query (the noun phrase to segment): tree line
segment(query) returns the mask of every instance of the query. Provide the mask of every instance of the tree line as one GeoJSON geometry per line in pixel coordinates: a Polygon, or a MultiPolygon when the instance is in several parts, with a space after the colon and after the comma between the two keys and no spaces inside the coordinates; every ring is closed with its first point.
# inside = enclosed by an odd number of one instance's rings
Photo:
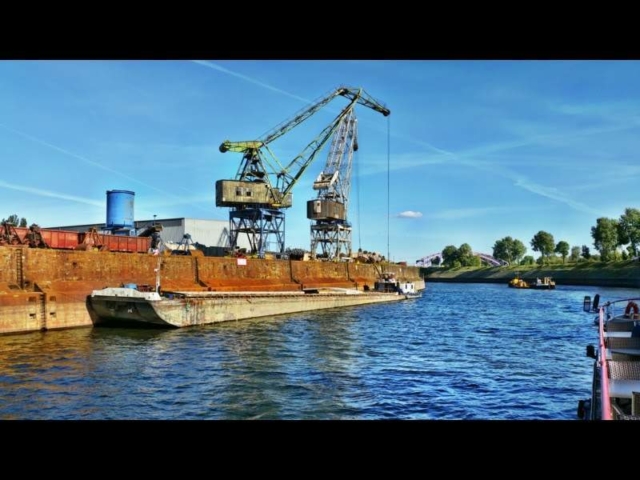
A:
{"type": "Polygon", "coordinates": [[[3,218],[0,224],[4,224],[6,223],[14,226],[23,227],[27,227],[27,219],[23,217],[19,218],[17,214],[11,214],[7,219],[3,218]]]}
{"type": "MultiPolygon", "coordinates": [[[[626,208],[623,214],[617,220],[603,217],[597,219],[595,226],[591,227],[591,236],[594,240],[593,246],[599,254],[592,254],[589,247],[585,245],[571,247],[568,242],[561,240],[556,243],[554,236],[550,233],[542,230],[536,233],[529,243],[534,252],[539,252],[540,256],[536,259],[531,255],[526,255],[527,249],[522,241],[508,236],[496,241],[492,253],[493,257],[512,265],[548,264],[560,262],[564,263],[568,260],[574,262],[586,260],[615,261],[638,257],[640,242],[640,210],[633,208],[626,208]]],[[[450,267],[471,266],[481,266],[482,260],[473,254],[473,250],[469,244],[465,243],[458,247],[447,245],[442,252],[442,265],[450,267]]],[[[440,265],[440,259],[436,258],[431,264],[440,265]]]]}

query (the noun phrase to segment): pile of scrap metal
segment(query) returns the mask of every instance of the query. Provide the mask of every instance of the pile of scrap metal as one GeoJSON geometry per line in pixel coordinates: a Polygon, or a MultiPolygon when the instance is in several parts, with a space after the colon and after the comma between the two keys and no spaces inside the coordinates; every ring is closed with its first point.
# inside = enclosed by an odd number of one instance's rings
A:
{"type": "Polygon", "coordinates": [[[192,239],[191,235],[186,232],[183,236],[182,241],[175,248],[171,248],[169,245],[165,244],[170,250],[170,255],[198,256],[204,256],[203,252],[197,248],[192,239]]]}
{"type": "Polygon", "coordinates": [[[30,248],[49,248],[49,245],[45,241],[42,235],[39,225],[34,223],[30,226],[25,238],[26,243],[28,244],[30,248]]]}
{"type": "Polygon", "coordinates": [[[27,230],[25,227],[18,227],[13,223],[5,221],[0,224],[0,246],[9,245],[18,246],[23,245],[28,246],[31,248],[49,248],[41,233],[40,227],[36,224],[32,224],[27,230]]]}
{"type": "Polygon", "coordinates": [[[16,229],[15,224],[5,221],[0,224],[0,245],[23,245],[23,240],[16,229]]]}
{"type": "Polygon", "coordinates": [[[101,236],[99,235],[96,227],[90,227],[87,232],[79,235],[79,244],[75,248],[75,250],[82,250],[86,251],[95,250],[105,251],[109,249],[104,243],[101,236]]]}

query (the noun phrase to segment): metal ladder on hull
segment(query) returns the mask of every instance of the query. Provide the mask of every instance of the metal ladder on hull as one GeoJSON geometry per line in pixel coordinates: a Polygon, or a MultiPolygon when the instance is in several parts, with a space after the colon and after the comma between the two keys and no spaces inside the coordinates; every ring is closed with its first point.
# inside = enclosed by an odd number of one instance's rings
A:
{"type": "Polygon", "coordinates": [[[24,288],[23,267],[23,252],[21,248],[16,248],[16,260],[15,258],[16,266],[16,278],[18,286],[22,289],[24,288]]]}

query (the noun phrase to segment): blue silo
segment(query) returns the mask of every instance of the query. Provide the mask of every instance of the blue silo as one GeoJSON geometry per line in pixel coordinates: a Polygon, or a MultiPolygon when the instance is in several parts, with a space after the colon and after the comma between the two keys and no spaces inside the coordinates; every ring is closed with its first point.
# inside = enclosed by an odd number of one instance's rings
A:
{"type": "Polygon", "coordinates": [[[107,194],[107,210],[106,229],[114,231],[117,230],[134,230],[134,199],[135,193],[131,191],[121,190],[110,190],[106,192],[107,194]]]}

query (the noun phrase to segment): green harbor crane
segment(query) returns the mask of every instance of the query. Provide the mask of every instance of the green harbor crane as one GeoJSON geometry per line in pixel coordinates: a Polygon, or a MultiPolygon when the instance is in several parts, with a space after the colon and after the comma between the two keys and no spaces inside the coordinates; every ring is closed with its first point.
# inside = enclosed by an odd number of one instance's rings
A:
{"type": "Polygon", "coordinates": [[[231,207],[229,216],[230,226],[229,233],[231,248],[236,248],[239,234],[246,234],[253,253],[264,259],[269,238],[275,237],[277,246],[274,253],[282,255],[285,250],[285,220],[284,209],[292,207],[292,189],[304,172],[331,137],[350,114],[356,104],[361,104],[386,116],[390,115],[390,110],[367,94],[363,89],[341,86],[319,99],[300,111],[290,119],[275,127],[257,140],[233,142],[226,140],[218,148],[223,153],[229,151],[243,154],[241,164],[234,180],[217,180],[216,185],[216,207],[231,207]],[[337,116],[333,121],[292,160],[284,167],[269,148],[270,144],[306,120],[338,96],[346,98],[350,102],[337,116]]]}

